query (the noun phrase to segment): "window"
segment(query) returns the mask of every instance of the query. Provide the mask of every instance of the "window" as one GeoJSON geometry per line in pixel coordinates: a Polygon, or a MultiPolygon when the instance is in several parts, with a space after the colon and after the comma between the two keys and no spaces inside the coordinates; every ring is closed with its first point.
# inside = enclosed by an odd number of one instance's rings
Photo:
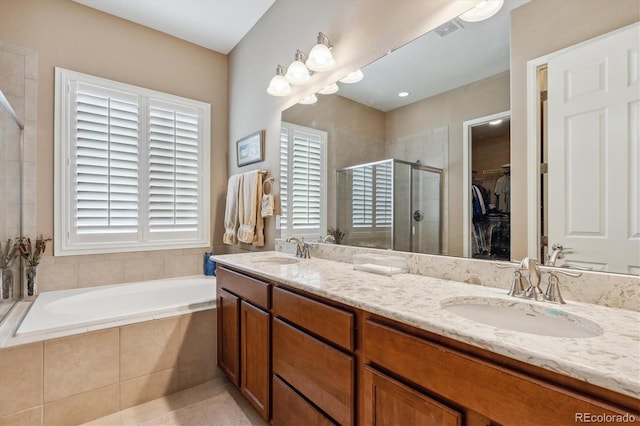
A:
{"type": "Polygon", "coordinates": [[[326,132],[282,122],[280,152],[280,180],[281,216],[280,220],[281,234],[283,238],[294,235],[317,238],[324,234],[326,230],[326,148],[327,136],[326,132]]]}
{"type": "Polygon", "coordinates": [[[392,222],[392,178],[393,170],[391,162],[382,162],[384,163],[373,164],[357,167],[352,170],[352,226],[359,228],[386,228],[391,226],[392,222]]]}
{"type": "Polygon", "coordinates": [[[210,106],[204,103],[62,69],[56,67],[55,154],[55,255],[87,254],[124,251],[205,247],[210,246],[209,179],[210,106]]]}

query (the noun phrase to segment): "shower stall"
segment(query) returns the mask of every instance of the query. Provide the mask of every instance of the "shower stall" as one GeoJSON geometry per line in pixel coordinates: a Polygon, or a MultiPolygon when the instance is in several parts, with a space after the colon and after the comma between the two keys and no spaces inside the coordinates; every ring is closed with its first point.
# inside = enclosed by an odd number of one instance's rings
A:
{"type": "Polygon", "coordinates": [[[13,302],[19,294],[20,273],[19,260],[9,256],[13,244],[22,234],[22,198],[23,150],[22,139],[23,125],[3,92],[0,89],[0,320],[9,306],[7,303],[13,302]]]}
{"type": "Polygon", "coordinates": [[[337,227],[346,233],[343,243],[348,245],[423,253],[438,254],[442,253],[442,192],[443,170],[441,169],[395,159],[389,159],[381,161],[357,165],[337,170],[337,227]]]}

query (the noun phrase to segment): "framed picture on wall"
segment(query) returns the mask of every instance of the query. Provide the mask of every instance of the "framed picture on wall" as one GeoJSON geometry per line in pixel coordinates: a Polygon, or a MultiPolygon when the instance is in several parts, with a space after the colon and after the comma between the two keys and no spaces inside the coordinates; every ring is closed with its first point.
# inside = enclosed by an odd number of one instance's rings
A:
{"type": "Polygon", "coordinates": [[[238,167],[243,166],[264,160],[264,145],[265,131],[261,129],[261,131],[254,133],[237,141],[237,163],[238,167]]]}

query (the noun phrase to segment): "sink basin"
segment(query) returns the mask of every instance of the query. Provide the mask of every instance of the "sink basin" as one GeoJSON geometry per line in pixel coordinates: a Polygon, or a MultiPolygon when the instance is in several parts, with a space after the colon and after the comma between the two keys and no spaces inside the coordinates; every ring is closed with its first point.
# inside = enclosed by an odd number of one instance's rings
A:
{"type": "Polygon", "coordinates": [[[283,265],[288,264],[294,264],[299,262],[299,259],[290,257],[272,256],[273,257],[268,257],[257,259],[252,261],[252,263],[275,264],[283,265]]]}
{"type": "Polygon", "coordinates": [[[520,332],[545,336],[572,338],[584,338],[597,336],[602,334],[603,330],[595,323],[586,319],[570,314],[552,306],[543,306],[522,302],[493,298],[457,298],[445,300],[441,303],[442,309],[468,319],[499,328],[520,332]]]}

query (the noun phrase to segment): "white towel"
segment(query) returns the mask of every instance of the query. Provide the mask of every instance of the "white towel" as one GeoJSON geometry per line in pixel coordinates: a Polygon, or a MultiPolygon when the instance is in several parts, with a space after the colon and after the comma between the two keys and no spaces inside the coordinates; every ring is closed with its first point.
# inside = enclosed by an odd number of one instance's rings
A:
{"type": "Polygon", "coordinates": [[[257,190],[256,213],[256,222],[254,237],[252,242],[253,246],[260,247],[264,246],[264,221],[263,217],[261,213],[261,208],[263,201],[263,185],[262,183],[263,175],[259,172],[256,192],[257,190]]]}
{"type": "Polygon", "coordinates": [[[243,174],[238,174],[230,177],[228,181],[228,185],[226,198],[225,215],[224,221],[225,231],[223,238],[223,243],[233,245],[237,243],[237,234],[236,230],[238,226],[239,193],[243,182],[243,174]]]}
{"type": "Polygon", "coordinates": [[[239,227],[237,236],[238,242],[253,244],[256,230],[256,225],[258,214],[258,208],[259,204],[258,195],[261,191],[260,173],[256,170],[243,174],[243,182],[240,186],[238,212],[239,227]]]}

